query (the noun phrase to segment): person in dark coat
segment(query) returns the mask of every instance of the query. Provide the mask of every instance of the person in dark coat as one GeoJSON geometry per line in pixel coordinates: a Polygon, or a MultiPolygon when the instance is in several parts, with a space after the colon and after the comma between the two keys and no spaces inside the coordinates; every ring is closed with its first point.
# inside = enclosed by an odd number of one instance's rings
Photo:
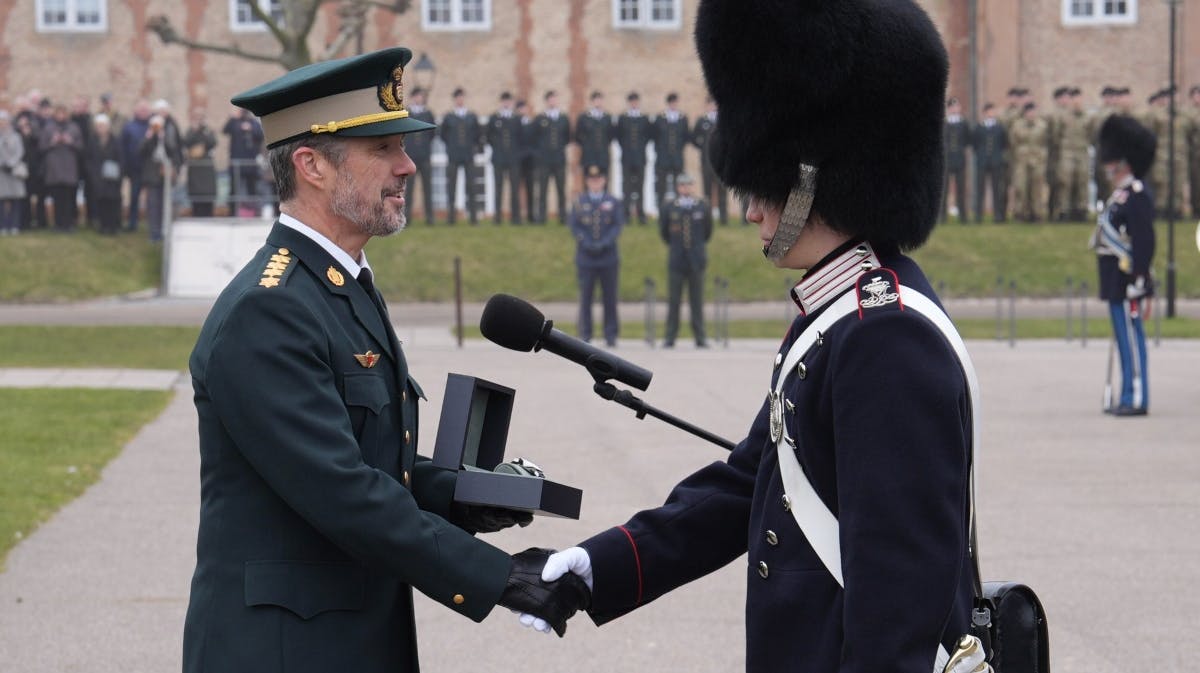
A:
{"type": "Polygon", "coordinates": [[[1106,181],[1115,187],[1098,218],[1090,245],[1097,253],[1099,276],[1099,297],[1108,303],[1121,372],[1120,393],[1106,402],[1106,412],[1121,417],[1146,415],[1148,411],[1147,355],[1143,319],[1154,291],[1151,268],[1155,247],[1154,217],[1155,211],[1153,194],[1142,180],[1153,166],[1157,140],[1153,133],[1132,117],[1112,114],[1100,127],[1098,158],[1104,168],[1106,181]]]}
{"type": "Polygon", "coordinates": [[[666,97],[666,110],[654,119],[655,173],[656,205],[660,213],[668,193],[674,194],[676,177],[684,170],[683,150],[689,141],[690,129],[687,116],[679,110],[678,94],[671,92],[666,97]]]}
{"type": "Polygon", "coordinates": [[[538,164],[540,172],[538,202],[538,222],[543,223],[547,222],[548,209],[548,192],[550,181],[553,180],[556,193],[556,215],[560,223],[565,223],[567,210],[566,203],[566,149],[571,137],[570,122],[565,112],[559,109],[557,92],[550,90],[544,96],[545,109],[535,120],[538,133],[538,164]]]}
{"type": "Polygon", "coordinates": [[[32,201],[30,217],[26,219],[31,228],[50,228],[50,223],[47,207],[47,203],[50,197],[45,180],[45,169],[44,164],[47,150],[42,141],[42,130],[53,121],[53,104],[47,99],[41,99],[35,106],[36,113],[31,116],[33,139],[33,146],[26,149],[30,171],[30,176],[27,181],[27,191],[32,201]]]}
{"type": "Polygon", "coordinates": [[[192,113],[191,124],[182,139],[187,175],[187,192],[191,207],[192,217],[209,217],[213,215],[216,198],[216,171],[212,153],[218,142],[215,133],[207,123],[204,108],[196,108],[192,113]]]}
{"type": "MultiPolygon", "coordinates": [[[[406,140],[406,151],[416,166],[416,173],[409,177],[406,193],[406,219],[413,221],[414,203],[416,199],[416,183],[420,184],[426,225],[434,224],[433,193],[432,144],[437,133],[416,133],[408,136],[406,140]]],[[[412,118],[434,126],[434,114],[426,105],[427,92],[422,87],[415,87],[411,95],[411,102],[408,109],[412,118]]]]}
{"type": "Polygon", "coordinates": [[[92,226],[97,219],[92,208],[93,197],[89,174],[84,163],[86,150],[90,143],[93,124],[93,119],[90,110],[90,99],[86,96],[80,95],[74,99],[70,112],[70,119],[80,131],[83,150],[76,155],[79,162],[79,185],[83,198],[83,220],[86,226],[92,226]]]}
{"type": "Polygon", "coordinates": [[[132,118],[121,127],[119,141],[122,154],[122,171],[128,183],[129,204],[126,231],[137,231],[141,213],[142,167],[140,149],[148,131],[151,112],[149,102],[140,98],[134,105],[132,118]]]}
{"type": "MultiPolygon", "coordinates": [[[[517,180],[525,215],[530,223],[534,223],[538,197],[538,128],[535,123],[535,116],[526,101],[520,100],[516,102],[515,111],[519,121],[517,148],[518,160],[517,180]]],[[[522,224],[523,220],[518,205],[514,201],[512,220],[514,224],[522,224]]]]}
{"type": "Polygon", "coordinates": [[[692,130],[691,141],[700,152],[702,199],[716,205],[718,210],[718,220],[721,225],[726,225],[728,221],[728,191],[720,181],[712,167],[708,151],[709,141],[716,126],[718,115],[718,109],[716,104],[709,95],[706,99],[706,113],[698,117],[692,130]]]}
{"type": "Polygon", "coordinates": [[[503,217],[503,197],[506,185],[510,195],[510,211],[515,216],[518,212],[519,196],[517,174],[519,163],[519,145],[520,120],[513,110],[513,98],[510,92],[505,91],[500,96],[500,107],[489,119],[486,130],[487,143],[491,146],[491,159],[493,167],[495,199],[494,204],[494,223],[499,224],[503,217]]]}
{"type": "Polygon", "coordinates": [[[660,216],[660,236],[668,248],[668,311],[664,347],[673,347],[679,330],[681,301],[683,289],[686,284],[689,301],[689,312],[692,331],[697,347],[706,348],[703,301],[707,257],[706,246],[712,235],[711,207],[705,200],[694,196],[694,178],[682,172],[676,179],[676,198],[667,202],[660,216]]]}
{"type": "Polygon", "coordinates": [[[93,129],[85,155],[85,166],[89,176],[88,180],[92,186],[92,211],[97,220],[100,234],[114,235],[119,231],[121,212],[121,154],[119,141],[113,133],[111,120],[105,114],[97,114],[93,120],[92,125],[93,129]]]}
{"type": "MultiPolygon", "coordinates": [[[[944,156],[942,132],[948,59],[935,25],[914,0],[840,0],[815,13],[810,3],[767,0],[701,0],[694,33],[706,83],[722,112],[713,140],[714,169],[731,189],[750,195],[748,218],[757,226],[766,258],[777,267],[806,271],[790,294],[800,310],[777,354],[762,370],[770,392],[727,461],[705,466],[681,481],[663,503],[549,558],[542,577],[578,574],[593,587],[588,616],[603,625],[731,562],[742,563],[746,586],[746,670],[755,673],[798,671],[829,673],[941,673],[971,624],[975,579],[969,539],[975,388],[969,356],[918,265],[903,253],[924,244],[938,219],[944,156]],[[880,115],[879,100],[904,113],[880,115]]],[[[977,638],[970,642],[970,664],[954,671],[988,671],[977,638]]]]}
{"type": "Polygon", "coordinates": [[[954,205],[957,211],[960,223],[966,221],[968,211],[966,181],[966,155],[971,139],[972,130],[968,121],[962,116],[961,105],[957,98],[950,97],[946,105],[946,121],[944,127],[944,140],[946,151],[946,167],[943,181],[942,212],[941,218],[944,223],[948,215],[948,197],[951,181],[953,181],[955,200],[954,205]]]}
{"type": "Polygon", "coordinates": [[[590,107],[578,115],[573,133],[573,138],[580,148],[580,165],[585,166],[597,166],[605,173],[606,179],[610,178],[610,157],[611,145],[615,137],[615,127],[612,117],[604,108],[604,95],[599,91],[593,91],[589,97],[590,107]]]}
{"type": "Polygon", "coordinates": [[[412,589],[471,620],[480,621],[496,606],[537,612],[561,629],[586,590],[579,580],[546,585],[535,575],[548,554],[542,549],[511,555],[473,535],[531,521],[529,512],[453,502],[456,474],[418,455],[418,406],[424,395],[414,377],[363,249],[372,237],[397,233],[405,224],[403,193],[415,166],[404,151],[404,134],[431,130],[431,125],[408,117],[403,106],[402,69],[412,55],[407,48],[392,49],[309,65],[233,98],[262,118],[271,167],[279,188],[282,212],[259,251],[220,294],[206,320],[189,361],[198,420],[200,456],[200,513],[195,566],[183,634],[183,673],[250,671],[416,673],[419,669],[412,589]]]}
{"type": "Polygon", "coordinates": [[[1005,159],[1007,148],[1007,132],[1003,124],[996,118],[996,106],[989,101],[983,107],[983,119],[972,130],[971,144],[976,167],[974,217],[976,224],[982,221],[985,198],[989,189],[991,194],[993,218],[994,222],[1004,222],[1006,218],[1007,192],[1006,185],[1007,165],[1005,159]]]}
{"type": "Polygon", "coordinates": [[[264,135],[260,122],[244,110],[235,108],[223,126],[222,134],[228,136],[229,150],[230,200],[231,216],[254,217],[258,215],[261,205],[258,187],[261,177],[259,158],[263,150],[264,135]]]}
{"type": "Polygon", "coordinates": [[[595,284],[600,283],[603,308],[603,335],[607,346],[615,346],[619,335],[618,296],[618,274],[620,263],[617,243],[624,224],[623,212],[619,200],[606,191],[606,178],[599,165],[585,168],[585,192],[579,196],[569,217],[569,225],[576,242],[575,260],[580,291],[580,302],[578,328],[579,338],[586,342],[591,340],[593,333],[592,307],[595,284]]]}
{"type": "Polygon", "coordinates": [[[627,96],[627,109],[617,119],[616,139],[621,150],[623,203],[625,220],[630,223],[635,213],[640,225],[646,225],[644,189],[647,145],[652,139],[653,130],[650,119],[640,110],[640,95],[636,92],[630,92],[627,96]]]}
{"type": "Polygon", "coordinates": [[[470,223],[477,224],[477,214],[478,200],[476,189],[477,185],[473,177],[475,155],[480,152],[483,140],[482,133],[477,115],[466,107],[466,94],[464,89],[458,87],[453,93],[454,108],[444,116],[437,132],[444,143],[447,157],[446,176],[447,210],[447,224],[456,224],[456,213],[457,185],[460,172],[465,186],[465,200],[470,223]]]}
{"type": "Polygon", "coordinates": [[[76,197],[80,180],[80,157],[84,148],[81,130],[70,119],[67,108],[61,104],[54,107],[53,117],[42,128],[39,140],[39,146],[43,152],[42,175],[47,194],[53,200],[55,228],[62,232],[74,230],[78,223],[78,211],[76,197]]]}

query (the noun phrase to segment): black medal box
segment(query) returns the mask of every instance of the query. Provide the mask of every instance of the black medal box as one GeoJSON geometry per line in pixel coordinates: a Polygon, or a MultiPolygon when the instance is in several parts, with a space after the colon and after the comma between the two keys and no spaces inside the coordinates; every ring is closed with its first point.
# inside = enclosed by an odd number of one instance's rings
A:
{"type": "Polygon", "coordinates": [[[432,462],[439,467],[458,472],[454,500],[465,504],[494,506],[530,512],[534,514],[579,519],[582,490],[540,477],[493,472],[503,461],[515,390],[479,378],[458,374],[448,374],[432,462]]]}

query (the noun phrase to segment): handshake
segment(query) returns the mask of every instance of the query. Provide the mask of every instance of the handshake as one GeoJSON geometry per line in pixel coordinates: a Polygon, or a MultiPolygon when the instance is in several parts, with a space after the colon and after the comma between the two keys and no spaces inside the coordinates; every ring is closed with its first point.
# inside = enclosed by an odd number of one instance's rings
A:
{"type": "Polygon", "coordinates": [[[532,548],[514,555],[512,559],[512,569],[498,604],[519,613],[521,624],[548,633],[552,628],[561,638],[565,633],[567,620],[580,610],[587,610],[591,602],[592,576],[590,562],[587,552],[577,546],[560,552],[539,548],[532,548]]]}

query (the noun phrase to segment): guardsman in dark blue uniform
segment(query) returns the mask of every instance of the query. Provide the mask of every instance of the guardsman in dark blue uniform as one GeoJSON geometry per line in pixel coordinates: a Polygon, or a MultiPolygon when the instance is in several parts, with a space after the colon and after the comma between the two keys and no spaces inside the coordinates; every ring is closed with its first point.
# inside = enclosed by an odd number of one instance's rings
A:
{"type": "Polygon", "coordinates": [[[550,90],[544,96],[546,108],[536,119],[538,135],[539,163],[540,174],[538,204],[538,222],[545,223],[547,219],[547,195],[549,183],[553,179],[557,198],[556,211],[559,222],[564,224],[567,210],[565,189],[566,147],[570,140],[570,123],[568,117],[558,106],[557,92],[550,90]]]}
{"type": "Polygon", "coordinates": [[[505,184],[509,187],[512,218],[517,218],[519,214],[519,196],[517,174],[519,163],[519,135],[521,123],[520,118],[513,112],[513,96],[505,90],[500,97],[500,107],[490,118],[487,125],[486,138],[492,152],[491,159],[493,167],[495,198],[494,223],[499,224],[502,219],[502,205],[505,184]]]}
{"type": "Polygon", "coordinates": [[[666,204],[660,216],[660,236],[669,249],[668,260],[668,313],[664,347],[673,347],[679,328],[682,291],[686,282],[692,331],[697,347],[707,347],[704,324],[703,297],[707,260],[706,247],[712,233],[711,209],[707,202],[694,196],[694,179],[685,173],[679,175],[676,182],[677,196],[666,204]]]}
{"type": "Polygon", "coordinates": [[[951,97],[947,102],[946,120],[944,128],[944,139],[946,150],[946,168],[943,182],[942,211],[941,216],[943,223],[948,216],[948,203],[949,182],[954,180],[955,206],[958,212],[960,222],[966,222],[968,208],[966,198],[966,154],[971,138],[971,126],[961,113],[961,106],[956,98],[951,97]]]}
{"type": "Polygon", "coordinates": [[[625,221],[631,221],[635,212],[639,224],[646,225],[644,188],[647,145],[651,139],[652,129],[650,119],[640,110],[640,95],[636,92],[630,92],[627,96],[627,110],[619,116],[617,123],[617,141],[621,150],[623,199],[625,221]]]}
{"type": "Polygon", "coordinates": [[[612,142],[615,138],[615,127],[612,117],[603,108],[604,96],[600,91],[593,91],[590,97],[590,108],[578,115],[574,130],[574,140],[580,145],[580,165],[585,166],[598,166],[604,173],[607,179],[610,174],[610,151],[612,142]]]}
{"type": "Polygon", "coordinates": [[[478,622],[496,605],[543,612],[560,621],[586,596],[584,584],[547,586],[536,578],[547,555],[509,554],[473,536],[530,519],[524,512],[453,504],[455,473],[441,470],[417,455],[419,386],[414,381],[363,249],[370,238],[398,232],[404,225],[404,187],[415,166],[404,150],[404,135],[433,128],[407,115],[401,79],[411,51],[396,47],[361,56],[309,65],[237,96],[232,101],[261,117],[283,211],[264,246],[225,288],[209,314],[190,359],[199,426],[201,500],[196,562],[183,636],[184,673],[256,671],[414,673],[419,669],[411,589],[478,622]]]}
{"type": "Polygon", "coordinates": [[[727,190],[718,177],[712,167],[708,152],[709,140],[716,125],[719,110],[710,95],[706,100],[707,111],[697,119],[692,131],[691,141],[700,151],[702,199],[716,204],[718,211],[718,220],[721,225],[726,225],[728,221],[728,201],[727,190]]]}
{"type": "MultiPolygon", "coordinates": [[[[431,164],[433,133],[413,134],[407,138],[405,148],[416,167],[416,173],[409,178],[406,194],[406,217],[411,223],[416,194],[415,183],[420,182],[422,203],[424,208],[426,224],[434,224],[432,177],[432,168],[431,164]]],[[[411,118],[433,125],[435,121],[433,112],[425,106],[427,92],[418,86],[413,91],[409,108],[411,118]]]]}
{"type": "Polygon", "coordinates": [[[747,215],[758,227],[767,258],[778,267],[807,270],[791,294],[801,310],[773,362],[764,362],[763,376],[772,391],[727,461],[710,464],[684,479],[661,505],[549,558],[543,577],[556,577],[569,570],[592,582],[590,617],[602,625],[730,563],[746,558],[746,670],[756,673],[931,673],[941,646],[950,650],[969,627],[975,573],[969,553],[969,477],[973,427],[968,377],[947,335],[916,306],[937,307],[932,288],[915,262],[901,253],[924,243],[939,215],[943,155],[942,132],[948,61],[934,24],[913,0],[839,0],[836,12],[813,13],[809,4],[766,0],[704,0],[699,6],[695,33],[706,82],[722,112],[714,138],[714,167],[728,186],[751,196],[747,215]],[[838,524],[832,538],[807,538],[796,519],[815,510],[832,514],[838,524]],[[794,465],[812,484],[813,499],[797,499],[784,485],[783,466],[794,465]],[[834,307],[840,316],[783,365],[795,341],[834,307]],[[840,563],[826,565],[816,547],[840,553],[840,563]],[[880,99],[906,113],[879,115],[880,99]],[[745,58],[764,43],[771,53],[745,58]]]}
{"type": "Polygon", "coordinates": [[[460,170],[465,184],[466,206],[471,224],[477,224],[477,211],[478,203],[474,173],[474,157],[480,150],[482,142],[482,135],[478,116],[467,108],[465,103],[466,93],[461,87],[455,89],[453,93],[454,109],[444,116],[438,134],[444,142],[447,156],[446,177],[447,209],[447,224],[456,224],[457,182],[460,170]]]}
{"type": "Polygon", "coordinates": [[[1114,114],[1103,123],[1099,136],[1099,159],[1114,190],[1107,200],[1092,238],[1092,245],[1098,256],[1100,298],[1109,302],[1113,331],[1121,368],[1122,380],[1119,397],[1105,411],[1117,416],[1139,416],[1148,413],[1148,384],[1145,337],[1143,322],[1154,289],[1151,268],[1155,245],[1153,196],[1141,180],[1153,166],[1156,143],[1155,135],[1131,117],[1114,114]]]}
{"type": "Polygon", "coordinates": [[[996,117],[996,109],[994,104],[987,102],[983,109],[983,119],[973,128],[971,142],[976,165],[975,222],[981,223],[985,197],[990,187],[993,210],[993,218],[995,222],[1003,222],[1006,218],[1006,172],[1005,153],[1007,149],[1007,133],[1004,126],[996,117]]]}
{"type": "Polygon", "coordinates": [[[617,305],[619,258],[617,242],[624,224],[624,217],[620,201],[605,190],[605,174],[597,165],[585,168],[586,192],[580,195],[570,215],[570,227],[577,244],[575,260],[580,291],[580,306],[578,328],[579,338],[589,342],[593,334],[592,301],[595,284],[600,283],[603,306],[603,334],[607,346],[615,346],[619,332],[617,305]]]}
{"type": "Polygon", "coordinates": [[[663,208],[667,192],[674,192],[676,177],[684,170],[683,151],[689,140],[690,129],[687,116],[679,110],[678,95],[673,92],[666,96],[667,109],[655,118],[654,123],[656,205],[660,213],[663,208]]]}
{"type": "MultiPolygon", "coordinates": [[[[523,211],[529,222],[535,222],[538,166],[537,153],[537,126],[534,122],[535,118],[525,100],[518,100],[514,109],[519,120],[517,149],[518,153],[518,162],[517,181],[524,205],[523,211]]],[[[514,224],[523,224],[520,207],[514,201],[512,220],[514,224]]]]}

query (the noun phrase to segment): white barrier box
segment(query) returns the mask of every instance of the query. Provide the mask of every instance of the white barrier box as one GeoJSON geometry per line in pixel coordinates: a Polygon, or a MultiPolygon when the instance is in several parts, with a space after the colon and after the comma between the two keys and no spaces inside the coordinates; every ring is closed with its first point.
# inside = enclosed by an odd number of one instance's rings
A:
{"type": "Polygon", "coordinates": [[[176,220],[170,224],[167,259],[167,294],[172,297],[189,298],[215,298],[264,243],[273,223],[271,219],[227,217],[223,218],[186,218],[176,220]]]}

